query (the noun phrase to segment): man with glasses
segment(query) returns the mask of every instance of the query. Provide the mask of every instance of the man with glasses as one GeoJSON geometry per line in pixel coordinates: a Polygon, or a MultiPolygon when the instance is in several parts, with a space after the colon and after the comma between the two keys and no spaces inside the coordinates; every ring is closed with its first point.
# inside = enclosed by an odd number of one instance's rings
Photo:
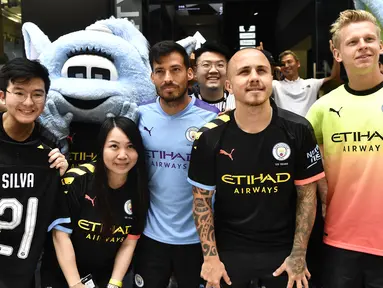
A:
{"type": "Polygon", "coordinates": [[[17,287],[34,287],[34,275],[39,257],[42,251],[55,199],[56,192],[60,189],[60,175],[63,175],[68,167],[68,163],[57,147],[57,141],[51,133],[39,125],[36,120],[43,111],[47,93],[50,85],[49,75],[47,69],[37,62],[21,58],[16,58],[4,65],[0,71],[0,100],[5,105],[7,112],[0,114],[0,244],[0,288],[17,287]]]}
{"type": "Polygon", "coordinates": [[[194,52],[196,65],[195,70],[195,75],[199,88],[199,93],[195,93],[197,98],[206,102],[216,107],[222,112],[227,110],[231,110],[235,108],[235,101],[234,96],[229,94],[225,89],[225,87],[227,64],[230,58],[230,54],[224,46],[211,42],[212,43],[207,42],[194,52]]]}

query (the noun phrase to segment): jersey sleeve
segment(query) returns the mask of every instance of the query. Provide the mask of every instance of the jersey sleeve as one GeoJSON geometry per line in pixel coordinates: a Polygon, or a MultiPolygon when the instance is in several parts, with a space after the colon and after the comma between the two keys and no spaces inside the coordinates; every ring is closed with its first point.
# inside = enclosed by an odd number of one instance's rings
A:
{"type": "Polygon", "coordinates": [[[215,156],[214,147],[210,147],[207,142],[206,136],[206,132],[200,135],[199,139],[195,140],[192,149],[191,157],[187,179],[190,184],[196,187],[210,191],[215,190],[216,185],[215,180],[215,156]]]}
{"type": "Polygon", "coordinates": [[[305,185],[316,181],[324,177],[324,171],[322,163],[322,159],[319,147],[314,137],[311,125],[308,122],[307,125],[302,125],[302,137],[300,137],[301,141],[300,145],[298,145],[299,149],[297,151],[297,158],[295,170],[296,177],[295,178],[295,185],[305,185]]]}
{"type": "Polygon", "coordinates": [[[280,85],[279,81],[277,80],[273,80],[272,83],[272,90],[273,92],[272,97],[273,97],[275,102],[278,102],[279,101],[278,96],[278,87],[279,89],[278,85],[280,85]]]}
{"type": "Polygon", "coordinates": [[[314,133],[316,140],[319,145],[322,145],[323,143],[322,122],[323,124],[323,114],[321,105],[322,99],[320,99],[312,105],[308,112],[306,116],[306,118],[310,123],[311,124],[313,129],[314,129],[314,133]]]}
{"type": "Polygon", "coordinates": [[[127,239],[132,240],[138,240],[140,238],[141,234],[138,230],[138,222],[136,217],[134,217],[132,222],[132,226],[128,233],[127,239]]]}
{"type": "Polygon", "coordinates": [[[82,189],[82,183],[85,177],[72,177],[71,172],[72,168],[63,176],[62,181],[61,191],[60,191],[56,201],[56,205],[54,210],[52,222],[49,226],[48,231],[55,229],[70,234],[73,232],[73,219],[76,219],[76,215],[79,215],[80,209],[80,205],[79,195],[82,189]]]}
{"type": "Polygon", "coordinates": [[[316,79],[312,78],[311,80],[310,78],[310,84],[313,88],[316,93],[317,96],[318,94],[320,89],[324,82],[324,78],[320,79],[316,79]]]}

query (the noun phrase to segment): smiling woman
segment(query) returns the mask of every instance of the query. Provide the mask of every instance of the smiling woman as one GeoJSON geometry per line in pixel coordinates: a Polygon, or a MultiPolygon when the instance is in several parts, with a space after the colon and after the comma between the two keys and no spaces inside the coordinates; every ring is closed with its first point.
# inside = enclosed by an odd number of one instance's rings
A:
{"type": "Polygon", "coordinates": [[[124,117],[107,118],[102,126],[98,138],[98,161],[81,165],[68,171],[63,177],[63,192],[56,208],[56,216],[50,227],[53,231],[53,247],[51,242],[47,246],[42,265],[42,281],[43,287],[85,287],[82,283],[89,279],[88,274],[92,274],[94,282],[101,287],[118,287],[129,268],[136,244],[143,230],[149,201],[144,150],[140,134],[134,122],[124,117]],[[62,270],[58,269],[57,260],[62,270]]]}

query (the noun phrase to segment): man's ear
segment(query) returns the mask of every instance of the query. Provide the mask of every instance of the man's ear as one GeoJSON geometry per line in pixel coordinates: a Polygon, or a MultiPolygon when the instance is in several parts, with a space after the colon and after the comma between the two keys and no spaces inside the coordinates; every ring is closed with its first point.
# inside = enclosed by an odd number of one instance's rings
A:
{"type": "Polygon", "coordinates": [[[334,48],[333,51],[333,56],[335,60],[339,63],[343,61],[342,60],[341,54],[339,50],[340,49],[334,48]]]}
{"type": "Polygon", "coordinates": [[[1,104],[5,104],[5,94],[1,89],[0,91],[0,102],[1,104]]]}
{"type": "Polygon", "coordinates": [[[234,94],[233,91],[232,86],[230,80],[226,80],[225,83],[225,88],[230,94],[234,94]]]}
{"type": "Polygon", "coordinates": [[[153,83],[154,85],[154,75],[152,71],[150,76],[151,80],[153,83]]]}
{"type": "Polygon", "coordinates": [[[194,73],[192,68],[188,68],[187,73],[188,81],[190,81],[194,79],[194,73]]]}
{"type": "Polygon", "coordinates": [[[297,65],[299,69],[301,66],[300,62],[301,61],[297,60],[297,65]]]}

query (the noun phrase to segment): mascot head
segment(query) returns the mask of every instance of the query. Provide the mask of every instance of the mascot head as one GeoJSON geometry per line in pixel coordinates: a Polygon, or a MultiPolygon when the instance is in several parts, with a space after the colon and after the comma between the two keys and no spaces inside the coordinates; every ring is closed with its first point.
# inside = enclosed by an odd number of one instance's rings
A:
{"type": "Polygon", "coordinates": [[[40,120],[43,125],[48,127],[60,140],[69,135],[69,126],[71,122],[102,123],[107,116],[124,116],[136,120],[136,103],[152,99],[156,95],[154,87],[150,79],[150,67],[148,57],[148,43],[144,36],[126,19],[112,18],[98,21],[81,31],[77,31],[63,36],[53,42],[33,23],[24,23],[22,30],[25,42],[25,50],[27,58],[33,60],[37,59],[48,68],[51,79],[51,88],[48,95],[44,112],[40,120]]]}
{"type": "MultiPolygon", "coordinates": [[[[355,9],[361,10],[365,10],[372,13],[377,19],[381,28],[382,28],[383,22],[383,0],[354,0],[354,3],[355,9]]],[[[383,34],[381,34],[381,38],[383,39],[383,34]]]]}

